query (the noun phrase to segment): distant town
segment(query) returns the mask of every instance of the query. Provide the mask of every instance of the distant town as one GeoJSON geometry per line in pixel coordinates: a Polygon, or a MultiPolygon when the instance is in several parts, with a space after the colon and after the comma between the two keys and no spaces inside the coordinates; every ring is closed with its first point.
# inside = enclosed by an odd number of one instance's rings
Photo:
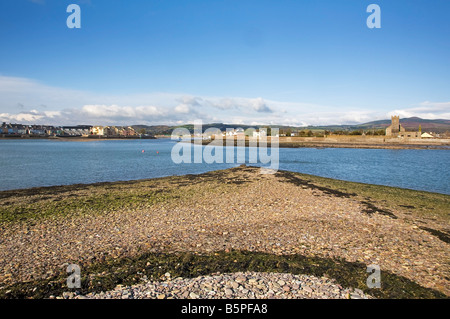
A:
{"type": "Polygon", "coordinates": [[[111,126],[91,126],[87,125],[67,126],[30,125],[5,123],[3,122],[0,130],[2,137],[79,137],[104,137],[127,138],[152,137],[151,135],[146,134],[146,131],[141,129],[138,133],[133,127],[111,126]]]}
{"type": "MultiPolygon", "coordinates": [[[[207,139],[231,136],[237,137],[242,136],[260,138],[265,136],[276,135],[280,137],[313,137],[320,138],[336,136],[363,136],[412,139],[450,139],[450,120],[426,120],[418,118],[411,118],[401,119],[397,116],[392,116],[390,120],[377,121],[356,125],[314,126],[300,127],[269,125],[257,127],[245,125],[216,123],[203,125],[202,137],[207,139]],[[272,128],[278,128],[278,134],[272,134],[272,128]],[[218,130],[211,132],[211,128],[218,130]]],[[[3,122],[0,128],[0,137],[6,138],[10,137],[35,138],[121,138],[145,138],[166,137],[170,136],[173,130],[181,127],[193,132],[193,125],[189,124],[176,126],[159,125],[149,126],[144,125],[122,126],[104,126],[86,125],[66,126],[32,125],[3,122]]]]}

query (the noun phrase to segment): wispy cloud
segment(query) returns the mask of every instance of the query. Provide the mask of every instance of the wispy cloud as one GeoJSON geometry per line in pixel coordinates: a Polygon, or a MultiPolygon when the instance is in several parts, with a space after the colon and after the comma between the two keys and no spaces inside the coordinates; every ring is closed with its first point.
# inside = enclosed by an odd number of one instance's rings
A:
{"type": "Polygon", "coordinates": [[[15,114],[4,113],[0,113],[0,120],[8,122],[32,123],[38,123],[42,120],[46,121],[50,121],[54,119],[60,120],[63,115],[62,112],[56,111],[48,111],[42,112],[35,110],[29,110],[31,111],[22,112],[15,114]]]}
{"type": "Polygon", "coordinates": [[[450,102],[435,102],[425,101],[416,106],[410,108],[398,109],[388,113],[388,115],[400,115],[400,117],[419,117],[429,119],[450,119],[450,102]]]}
{"type": "Polygon", "coordinates": [[[394,113],[404,117],[417,116],[430,119],[443,118],[450,118],[450,102],[432,102],[426,101],[407,108],[376,110],[341,108],[325,105],[297,102],[284,102],[269,100],[259,96],[254,98],[201,96],[180,93],[174,94],[157,92],[131,95],[103,94],[49,86],[33,80],[23,78],[0,76],[0,121],[11,122],[20,122],[26,124],[51,124],[56,125],[79,124],[120,125],[133,124],[170,124],[191,123],[198,118],[206,122],[220,122],[238,124],[265,125],[263,124],[302,126],[312,125],[353,124],[388,118],[394,113]]]}
{"type": "Polygon", "coordinates": [[[272,113],[273,111],[268,107],[266,102],[261,98],[257,98],[250,101],[254,110],[261,113],[272,113]]]}

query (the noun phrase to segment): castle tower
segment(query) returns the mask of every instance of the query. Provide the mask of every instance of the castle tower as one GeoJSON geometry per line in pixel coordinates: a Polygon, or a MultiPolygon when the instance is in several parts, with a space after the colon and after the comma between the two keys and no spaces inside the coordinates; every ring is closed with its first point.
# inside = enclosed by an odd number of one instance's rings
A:
{"type": "Polygon", "coordinates": [[[396,133],[400,132],[400,129],[399,116],[391,116],[391,123],[392,133],[396,133]]]}
{"type": "Polygon", "coordinates": [[[386,136],[395,137],[400,136],[398,135],[406,131],[404,127],[400,125],[400,120],[399,116],[391,116],[391,125],[386,128],[386,136]]]}

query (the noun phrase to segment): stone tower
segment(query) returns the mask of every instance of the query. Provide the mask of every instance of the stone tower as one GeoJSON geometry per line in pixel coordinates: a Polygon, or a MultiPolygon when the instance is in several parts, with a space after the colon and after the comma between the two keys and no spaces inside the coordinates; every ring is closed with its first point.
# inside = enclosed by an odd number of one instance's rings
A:
{"type": "Polygon", "coordinates": [[[400,121],[399,116],[391,116],[391,125],[386,128],[386,136],[394,137],[398,137],[399,136],[406,131],[405,130],[400,124],[400,121]]]}
{"type": "Polygon", "coordinates": [[[399,116],[391,116],[391,132],[394,133],[399,133],[400,131],[400,129],[399,116]]]}

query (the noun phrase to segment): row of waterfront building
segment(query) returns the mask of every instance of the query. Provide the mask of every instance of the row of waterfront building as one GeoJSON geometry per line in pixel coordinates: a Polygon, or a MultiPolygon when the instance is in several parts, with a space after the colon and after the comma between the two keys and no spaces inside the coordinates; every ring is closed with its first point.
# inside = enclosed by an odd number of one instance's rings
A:
{"type": "Polygon", "coordinates": [[[140,135],[132,127],[110,126],[91,126],[87,125],[69,126],[59,126],[37,125],[28,125],[7,123],[3,122],[0,128],[0,134],[12,136],[37,136],[46,137],[57,136],[86,137],[90,136],[121,137],[128,137],[140,135]]]}

